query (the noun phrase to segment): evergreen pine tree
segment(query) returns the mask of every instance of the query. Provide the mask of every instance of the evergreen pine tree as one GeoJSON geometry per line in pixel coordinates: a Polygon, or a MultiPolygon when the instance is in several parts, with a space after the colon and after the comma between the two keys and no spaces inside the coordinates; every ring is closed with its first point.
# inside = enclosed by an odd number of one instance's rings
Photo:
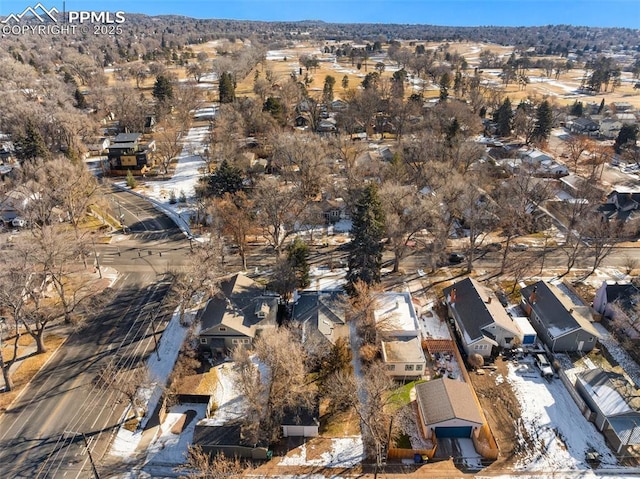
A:
{"type": "Polygon", "coordinates": [[[494,121],[497,125],[497,131],[498,135],[502,137],[506,137],[510,136],[512,127],[513,115],[513,111],[511,103],[509,98],[507,97],[499,108],[495,112],[493,118],[494,121]]]}
{"type": "Polygon", "coordinates": [[[152,95],[159,103],[165,103],[173,98],[173,87],[168,77],[164,75],[158,75],[153,88],[152,95]]]}
{"type": "Polygon", "coordinates": [[[74,93],[74,98],[76,102],[76,107],[79,109],[83,109],[87,107],[87,103],[85,97],[82,93],[77,87],[74,93]]]}
{"type": "Polygon", "coordinates": [[[235,100],[235,83],[232,76],[230,72],[223,72],[220,77],[219,82],[219,99],[221,104],[226,103],[233,103],[235,100]]]}
{"type": "Polygon", "coordinates": [[[577,117],[582,117],[584,112],[583,103],[576,100],[570,109],[570,114],[577,117]]]}
{"type": "Polygon", "coordinates": [[[637,139],[638,129],[637,125],[624,124],[622,127],[614,143],[614,146],[616,153],[621,153],[623,147],[630,145],[635,146],[637,139]]]}
{"type": "Polygon", "coordinates": [[[605,99],[603,98],[600,104],[598,109],[597,114],[601,114],[604,109],[605,105],[605,99]]]}
{"type": "Polygon", "coordinates": [[[296,280],[296,287],[301,288],[305,288],[309,286],[310,282],[310,278],[309,273],[310,269],[308,261],[309,251],[308,245],[302,240],[296,237],[293,243],[288,247],[287,254],[287,258],[295,274],[296,280]]]}
{"type": "Polygon", "coordinates": [[[553,120],[553,116],[551,107],[548,101],[544,100],[538,108],[536,118],[536,124],[532,135],[532,139],[538,141],[544,141],[548,139],[551,131],[553,120]]]}
{"type": "Polygon", "coordinates": [[[208,190],[210,194],[217,197],[221,197],[226,193],[234,194],[242,189],[243,185],[243,180],[242,171],[238,168],[233,166],[225,159],[209,178],[208,185],[208,190]]]}
{"type": "Polygon", "coordinates": [[[15,142],[15,152],[16,156],[20,161],[29,160],[33,160],[37,158],[48,159],[50,155],[49,151],[39,130],[35,124],[29,119],[26,123],[24,134],[17,135],[15,142]]]}
{"type": "Polygon", "coordinates": [[[351,295],[354,291],[354,286],[359,280],[369,284],[380,283],[383,246],[382,241],[384,233],[384,215],[376,183],[370,183],[362,190],[356,203],[353,216],[352,239],[349,246],[347,281],[348,281],[347,290],[351,295]]]}

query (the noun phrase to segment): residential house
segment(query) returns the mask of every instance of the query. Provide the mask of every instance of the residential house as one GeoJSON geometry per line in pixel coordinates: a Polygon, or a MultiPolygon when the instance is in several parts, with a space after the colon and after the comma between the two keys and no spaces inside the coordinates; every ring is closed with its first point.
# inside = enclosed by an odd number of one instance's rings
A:
{"type": "Polygon", "coordinates": [[[348,103],[340,99],[336,99],[330,103],[330,106],[331,110],[340,112],[345,111],[348,107],[348,103]]]}
{"type": "Polygon", "coordinates": [[[0,219],[6,222],[10,222],[17,217],[24,215],[30,202],[38,198],[32,193],[25,188],[19,187],[16,189],[10,190],[4,195],[0,196],[0,219]]]}
{"type": "Polygon", "coordinates": [[[412,298],[409,292],[384,292],[376,296],[376,306],[374,312],[374,317],[377,327],[380,332],[382,353],[387,373],[393,378],[401,380],[421,377],[426,368],[426,361],[421,343],[421,332],[412,298]]]}
{"type": "Polygon", "coordinates": [[[326,222],[330,224],[334,224],[343,219],[348,219],[346,204],[343,198],[337,198],[333,199],[323,199],[320,203],[320,207],[323,213],[326,222]]]}
{"type": "Polygon", "coordinates": [[[601,136],[607,139],[616,139],[623,125],[622,121],[612,118],[603,118],[599,124],[599,131],[601,136]]]}
{"type": "Polygon", "coordinates": [[[331,344],[335,344],[338,338],[349,338],[349,328],[345,321],[345,294],[341,291],[303,291],[295,294],[291,322],[292,326],[299,327],[302,331],[303,342],[309,337],[314,336],[331,344]]]}
{"type": "Polygon", "coordinates": [[[89,155],[94,156],[99,156],[103,154],[110,146],[110,142],[109,138],[105,137],[100,137],[102,138],[95,139],[95,141],[91,143],[87,144],[87,148],[89,155]]]}
{"type": "Polygon", "coordinates": [[[593,304],[594,309],[610,321],[615,328],[620,331],[627,337],[634,339],[640,339],[640,323],[636,324],[640,316],[640,290],[634,285],[630,283],[623,284],[611,283],[605,281],[596,292],[593,304]]]}
{"type": "Polygon", "coordinates": [[[548,177],[561,177],[566,175],[569,173],[567,167],[555,161],[555,159],[547,154],[537,149],[531,149],[527,150],[520,150],[519,155],[522,163],[522,167],[527,169],[537,176],[548,177]]]}
{"type": "Polygon", "coordinates": [[[606,201],[599,209],[607,219],[614,219],[623,223],[637,221],[640,217],[640,191],[636,192],[619,192],[614,189],[607,197],[606,201]]]}
{"type": "Polygon", "coordinates": [[[464,382],[447,378],[441,378],[423,382],[415,385],[416,396],[419,418],[419,424],[424,437],[430,438],[434,432],[437,438],[468,438],[472,436],[474,430],[481,427],[484,423],[484,419],[469,385],[464,382]]]}
{"type": "Polygon", "coordinates": [[[615,110],[615,112],[629,112],[634,110],[634,108],[632,104],[628,102],[612,102],[611,105],[615,110]]]}
{"type": "MultiPolygon", "coordinates": [[[[561,189],[570,194],[573,198],[582,199],[584,196],[586,191],[591,191],[596,192],[604,197],[604,192],[593,182],[572,173],[559,179],[561,189]]],[[[585,198],[583,201],[587,201],[585,198]]]]}
{"type": "Polygon", "coordinates": [[[316,129],[318,133],[322,133],[326,134],[331,133],[337,133],[336,120],[333,118],[326,118],[320,120],[316,129]]]}
{"type": "Polygon", "coordinates": [[[522,344],[523,335],[518,326],[507,313],[495,294],[489,289],[472,278],[466,278],[449,287],[444,289],[445,301],[448,307],[449,316],[453,319],[453,325],[460,338],[462,346],[468,355],[476,353],[484,357],[489,357],[497,353],[498,348],[513,348],[517,337],[522,344]]]}
{"type": "Polygon", "coordinates": [[[580,134],[583,135],[594,136],[598,134],[599,126],[597,122],[590,118],[586,117],[580,117],[573,120],[569,128],[572,133],[580,134]]]}
{"type": "Polygon", "coordinates": [[[209,300],[201,315],[201,329],[199,336],[201,350],[208,350],[214,355],[223,355],[239,346],[250,347],[257,333],[262,330],[276,327],[276,322],[279,299],[277,295],[267,294],[262,287],[251,279],[241,273],[237,273],[220,283],[220,292],[209,300]]]}
{"type": "Polygon", "coordinates": [[[637,122],[637,118],[635,114],[626,112],[624,113],[617,113],[613,115],[613,118],[617,120],[623,124],[632,125],[636,124],[637,122]]]}
{"type": "Polygon", "coordinates": [[[108,160],[112,172],[125,172],[130,169],[133,172],[146,170],[152,164],[151,157],[151,150],[148,146],[141,143],[142,134],[138,133],[121,133],[116,136],[113,142],[108,148],[108,160]]]}
{"type": "Polygon", "coordinates": [[[426,361],[419,337],[399,337],[381,341],[382,358],[386,368],[387,374],[395,379],[410,380],[421,378],[425,371],[426,367],[426,361]]]}
{"type": "Polygon", "coordinates": [[[522,307],[529,316],[532,325],[540,338],[552,352],[570,352],[577,351],[588,352],[594,348],[600,335],[592,324],[592,317],[588,306],[576,304],[556,285],[542,281],[537,282],[522,289],[522,307]]]}
{"type": "Polygon", "coordinates": [[[616,453],[623,453],[630,446],[640,445],[640,397],[639,392],[633,384],[629,383],[623,375],[599,368],[595,368],[577,375],[575,386],[578,392],[595,415],[594,424],[603,434],[616,453]]]}

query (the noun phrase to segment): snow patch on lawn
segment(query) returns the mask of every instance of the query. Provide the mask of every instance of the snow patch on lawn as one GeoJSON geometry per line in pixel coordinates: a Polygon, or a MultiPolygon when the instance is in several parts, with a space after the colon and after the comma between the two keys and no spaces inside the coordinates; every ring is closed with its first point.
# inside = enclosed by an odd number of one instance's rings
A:
{"type": "Polygon", "coordinates": [[[588,470],[589,466],[585,463],[585,454],[593,448],[601,454],[602,461],[601,465],[610,467],[618,463],[610,451],[601,433],[596,430],[595,426],[584,418],[562,382],[556,378],[549,382],[542,378],[532,364],[521,362],[517,365],[509,364],[508,381],[512,386],[515,394],[521,405],[521,427],[517,433],[521,442],[526,444],[524,455],[520,457],[517,469],[526,471],[575,470],[588,470]]]}
{"type": "Polygon", "coordinates": [[[185,463],[188,446],[192,443],[195,426],[198,421],[206,416],[207,404],[179,404],[171,408],[160,428],[159,434],[148,448],[147,463],[151,465],[158,463],[164,466],[168,464],[179,465],[185,463]],[[189,410],[195,412],[195,416],[191,417],[187,416],[188,423],[181,432],[173,432],[172,430],[178,421],[182,419],[189,410]]]}
{"type": "Polygon", "coordinates": [[[280,461],[278,465],[287,466],[317,466],[331,468],[349,468],[354,467],[364,459],[364,450],[362,440],[360,436],[353,436],[355,437],[332,438],[331,451],[322,453],[319,459],[307,459],[307,447],[313,450],[313,441],[306,443],[292,451],[280,461]]]}

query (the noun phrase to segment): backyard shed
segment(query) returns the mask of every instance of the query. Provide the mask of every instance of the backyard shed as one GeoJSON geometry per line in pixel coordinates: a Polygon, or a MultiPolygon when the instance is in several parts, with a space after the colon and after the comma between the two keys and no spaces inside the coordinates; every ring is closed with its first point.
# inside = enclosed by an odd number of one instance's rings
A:
{"type": "Polygon", "coordinates": [[[527,317],[514,317],[513,320],[518,327],[522,333],[522,345],[534,345],[537,340],[537,334],[535,330],[529,321],[527,317]]]}

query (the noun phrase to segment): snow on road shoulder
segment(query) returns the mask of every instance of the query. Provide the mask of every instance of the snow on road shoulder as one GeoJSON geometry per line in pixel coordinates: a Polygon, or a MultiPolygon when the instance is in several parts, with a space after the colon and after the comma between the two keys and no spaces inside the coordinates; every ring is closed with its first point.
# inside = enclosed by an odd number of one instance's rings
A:
{"type": "Polygon", "coordinates": [[[288,453],[285,457],[281,459],[278,465],[283,466],[316,466],[330,468],[349,468],[354,467],[364,459],[364,450],[362,440],[360,436],[350,436],[352,437],[334,438],[316,438],[309,441],[288,453]],[[314,458],[315,454],[316,444],[322,440],[329,440],[331,449],[321,453],[318,458],[314,458]]]}
{"type": "Polygon", "coordinates": [[[562,382],[556,379],[548,382],[541,377],[532,364],[522,363],[517,365],[509,364],[508,382],[512,385],[515,394],[521,404],[521,430],[517,432],[520,441],[527,445],[523,448],[524,454],[519,460],[518,469],[527,471],[572,470],[588,470],[589,466],[585,462],[585,455],[591,448],[601,453],[602,467],[610,467],[617,463],[605,442],[604,437],[596,430],[595,426],[584,418],[562,382]]]}

